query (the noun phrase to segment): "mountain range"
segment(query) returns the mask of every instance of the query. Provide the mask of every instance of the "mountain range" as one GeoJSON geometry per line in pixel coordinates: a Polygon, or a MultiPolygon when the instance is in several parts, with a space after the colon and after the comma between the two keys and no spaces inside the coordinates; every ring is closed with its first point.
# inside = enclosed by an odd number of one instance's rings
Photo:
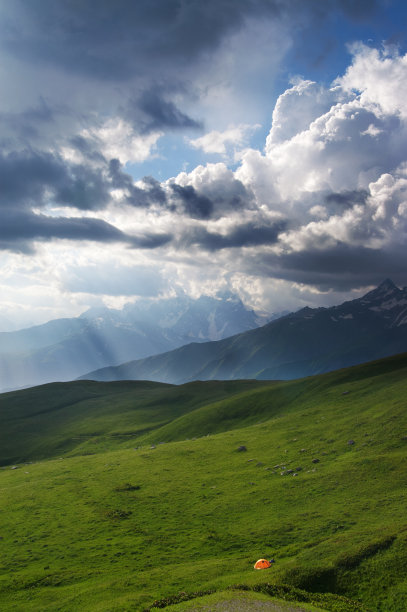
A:
{"type": "Polygon", "coordinates": [[[195,342],[165,353],[88,373],[81,379],[104,380],[149,380],[179,384],[192,380],[235,379],[290,379],[322,373],[407,351],[407,288],[400,289],[389,279],[385,279],[379,286],[362,297],[330,308],[305,308],[272,321],[261,327],[220,340],[199,344],[195,342]]]}
{"type": "Polygon", "coordinates": [[[76,318],[57,319],[44,324],[17,331],[0,333],[0,390],[9,390],[51,382],[71,380],[90,370],[119,364],[125,361],[142,358],[174,349],[192,341],[199,342],[221,339],[262,325],[267,319],[267,315],[260,315],[249,309],[234,295],[226,293],[216,297],[202,296],[197,300],[184,295],[157,301],[145,299],[137,303],[127,305],[121,310],[94,307],[76,318]]]}

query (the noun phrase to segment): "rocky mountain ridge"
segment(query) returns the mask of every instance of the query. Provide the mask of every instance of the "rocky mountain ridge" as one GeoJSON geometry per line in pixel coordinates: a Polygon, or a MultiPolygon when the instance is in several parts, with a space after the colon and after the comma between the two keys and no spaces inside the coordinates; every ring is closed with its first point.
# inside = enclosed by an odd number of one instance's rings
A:
{"type": "Polygon", "coordinates": [[[385,279],[379,286],[362,297],[330,308],[306,308],[282,317],[263,326],[220,341],[200,344],[193,343],[163,354],[90,373],[82,377],[97,380],[145,379],[178,384],[193,380],[252,378],[267,379],[291,379],[320,373],[407,351],[407,288],[400,289],[389,279],[385,279]]]}
{"type": "Polygon", "coordinates": [[[221,339],[239,332],[255,328],[266,320],[249,309],[236,296],[230,294],[220,297],[201,296],[198,300],[184,295],[159,301],[143,300],[119,310],[104,308],[92,308],[77,318],[53,320],[45,324],[14,332],[0,332],[0,390],[8,390],[50,382],[71,380],[92,369],[119,364],[126,360],[142,358],[174,349],[192,341],[197,342],[221,339]]]}

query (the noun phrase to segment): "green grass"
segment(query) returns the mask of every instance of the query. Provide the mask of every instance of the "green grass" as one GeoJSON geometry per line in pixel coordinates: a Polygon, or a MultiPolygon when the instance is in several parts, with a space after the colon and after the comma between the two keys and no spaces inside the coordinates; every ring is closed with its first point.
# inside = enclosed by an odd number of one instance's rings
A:
{"type": "Polygon", "coordinates": [[[105,383],[71,383],[62,395],[57,385],[46,385],[56,396],[47,405],[44,387],[2,396],[3,442],[3,467],[0,471],[0,609],[21,611],[76,610],[106,612],[149,609],[156,600],[202,591],[223,591],[232,585],[243,585],[245,589],[262,589],[264,594],[338,612],[365,610],[396,612],[407,609],[407,411],[407,356],[399,357],[314,378],[250,388],[243,383],[197,383],[181,387],[162,386],[151,383],[113,383],[97,398],[96,391],[105,383]],[[63,448],[62,441],[91,430],[107,440],[89,456],[89,442],[63,448]],[[138,444],[108,439],[111,433],[137,431],[138,444]],[[271,556],[277,561],[270,570],[257,572],[252,569],[257,558],[271,556]],[[9,469],[16,455],[34,461],[40,453],[51,458],[9,469]],[[28,419],[35,428],[35,444],[29,434],[28,419]],[[55,408],[64,399],[71,408],[55,408]],[[237,452],[239,445],[246,445],[247,452],[237,452]],[[145,404],[139,400],[144,384],[145,404]],[[14,437],[18,442],[16,451],[11,450],[14,437]],[[54,443],[53,430],[58,431],[58,443],[54,443]],[[32,401],[19,400],[19,393],[32,401]],[[43,402],[36,404],[36,392],[43,402]],[[55,402],[48,413],[41,412],[55,402]]]}
{"type": "Polygon", "coordinates": [[[253,381],[236,381],[201,383],[192,383],[181,387],[146,381],[101,382],[85,381],[77,381],[68,383],[54,383],[0,395],[0,465],[70,454],[91,454],[135,445],[141,436],[198,407],[249,389],[264,386],[265,382],[253,381]]]}

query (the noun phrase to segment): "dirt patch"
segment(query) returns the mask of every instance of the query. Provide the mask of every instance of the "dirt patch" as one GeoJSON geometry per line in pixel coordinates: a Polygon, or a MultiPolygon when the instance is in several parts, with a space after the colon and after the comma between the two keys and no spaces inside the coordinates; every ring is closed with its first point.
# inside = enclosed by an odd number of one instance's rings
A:
{"type": "Polygon", "coordinates": [[[230,599],[230,600],[218,602],[210,605],[211,606],[205,605],[199,608],[191,607],[187,612],[214,612],[218,611],[235,612],[255,612],[259,611],[282,612],[308,612],[304,608],[294,607],[291,605],[281,605],[277,603],[262,601],[244,601],[240,599],[230,599]]]}

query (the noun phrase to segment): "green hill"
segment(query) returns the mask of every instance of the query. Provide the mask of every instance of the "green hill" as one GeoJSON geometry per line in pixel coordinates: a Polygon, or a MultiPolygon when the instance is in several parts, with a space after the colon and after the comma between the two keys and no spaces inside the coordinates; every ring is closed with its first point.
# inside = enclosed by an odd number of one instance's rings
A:
{"type": "Polygon", "coordinates": [[[89,381],[76,381],[65,383],[53,383],[0,395],[0,465],[68,454],[91,454],[133,444],[145,433],[160,427],[190,410],[249,389],[253,389],[266,385],[255,381],[239,381],[203,383],[195,383],[181,387],[145,381],[131,381],[104,383],[89,381]]]}
{"type": "Polygon", "coordinates": [[[0,471],[0,610],[124,611],[150,609],[153,604],[185,610],[198,606],[199,599],[178,603],[193,596],[215,591],[205,602],[234,601],[243,592],[297,602],[297,608],[343,612],[370,610],[397,612],[407,609],[407,522],[405,512],[407,497],[407,354],[304,380],[280,383],[198,383],[177,387],[147,383],[79,383],[46,386],[1,396],[3,467],[0,471]],[[277,560],[270,570],[255,572],[252,565],[259,556],[277,560]],[[10,466],[10,461],[24,455],[24,463],[10,466]],[[90,439],[71,442],[83,432],[90,439]],[[131,434],[132,440],[118,439],[117,434],[131,434]],[[31,463],[41,456],[51,459],[31,463]],[[240,586],[228,594],[230,585],[240,586]]]}

